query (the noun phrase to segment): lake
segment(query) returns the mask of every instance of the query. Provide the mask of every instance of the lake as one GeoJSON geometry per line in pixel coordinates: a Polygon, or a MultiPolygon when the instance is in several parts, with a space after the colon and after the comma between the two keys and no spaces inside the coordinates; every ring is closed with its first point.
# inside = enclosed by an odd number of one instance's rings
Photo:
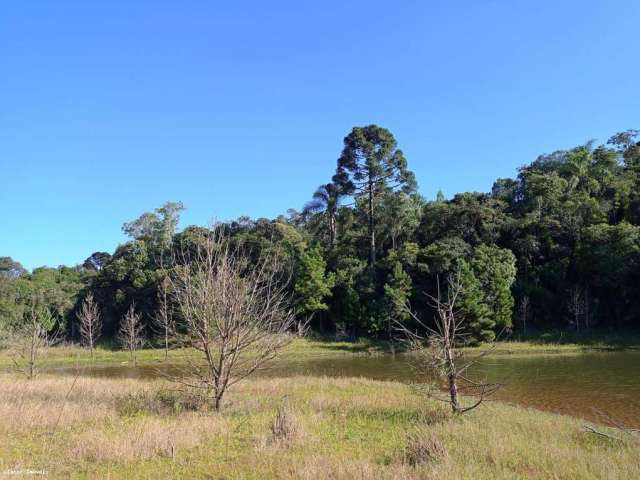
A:
{"type": "MultiPolygon", "coordinates": [[[[640,351],[616,351],[569,354],[529,355],[497,355],[483,359],[482,364],[474,367],[473,377],[504,384],[503,388],[492,398],[525,406],[583,418],[610,425],[611,419],[628,426],[640,429],[640,351]]],[[[413,383],[422,381],[408,365],[408,358],[401,356],[381,355],[377,356],[311,357],[298,360],[287,359],[276,362],[267,370],[260,372],[262,376],[281,377],[302,375],[340,377],[362,377],[378,380],[393,380],[413,383]]],[[[136,367],[124,365],[92,366],[83,368],[83,375],[106,377],[151,378],[159,376],[159,369],[170,370],[175,367],[165,364],[160,366],[143,365],[136,367]]],[[[56,369],[62,373],[72,374],[74,369],[56,369]]]]}

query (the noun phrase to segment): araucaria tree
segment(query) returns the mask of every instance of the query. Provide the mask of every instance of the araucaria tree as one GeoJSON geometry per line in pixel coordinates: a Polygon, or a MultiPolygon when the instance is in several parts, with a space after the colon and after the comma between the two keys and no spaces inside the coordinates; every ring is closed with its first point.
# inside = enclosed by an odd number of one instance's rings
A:
{"type": "Polygon", "coordinates": [[[80,332],[83,343],[89,348],[92,359],[94,356],[95,343],[101,335],[102,323],[100,312],[97,304],[92,294],[90,292],[85,298],[82,303],[79,310],[76,315],[80,325],[80,332]]]}
{"type": "Polygon", "coordinates": [[[141,315],[135,311],[135,304],[131,304],[121,321],[118,333],[118,339],[123,348],[129,351],[131,361],[135,364],[137,359],[136,354],[143,342],[143,336],[144,326],[141,321],[141,315]]]}
{"type": "Polygon", "coordinates": [[[373,265],[376,260],[376,240],[375,231],[377,206],[383,196],[399,188],[406,193],[413,193],[416,188],[416,180],[412,172],[408,170],[407,162],[401,150],[397,148],[396,140],[388,130],[375,125],[370,125],[363,127],[354,127],[351,132],[344,140],[344,147],[341,155],[338,160],[334,182],[347,194],[355,195],[356,200],[363,200],[368,222],[369,250],[369,264],[373,265]]]}
{"type": "Polygon", "coordinates": [[[203,362],[192,362],[181,374],[174,377],[175,381],[186,387],[200,389],[215,410],[219,410],[224,396],[228,389],[253,373],[275,357],[283,346],[290,342],[288,333],[294,322],[294,316],[289,308],[290,300],[287,288],[288,275],[283,274],[281,256],[274,252],[262,253],[250,260],[237,243],[233,245],[223,227],[214,227],[210,230],[201,229],[201,234],[189,255],[188,261],[178,258],[171,279],[172,294],[184,324],[183,344],[200,352],[203,362]]]}

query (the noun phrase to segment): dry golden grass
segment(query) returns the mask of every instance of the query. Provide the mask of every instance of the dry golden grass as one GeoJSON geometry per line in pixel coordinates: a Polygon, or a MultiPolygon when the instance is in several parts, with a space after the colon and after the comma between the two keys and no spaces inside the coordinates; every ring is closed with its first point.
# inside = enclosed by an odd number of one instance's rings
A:
{"type": "Polygon", "coordinates": [[[129,380],[100,380],[84,377],[73,378],[69,377],[42,377],[35,380],[28,380],[11,376],[2,378],[1,386],[2,396],[0,400],[0,432],[5,433],[23,431],[35,428],[63,428],[81,422],[103,418],[114,412],[115,400],[118,396],[143,389],[145,385],[129,380]]]}
{"type": "Polygon", "coordinates": [[[336,461],[326,457],[318,457],[312,456],[306,459],[302,464],[293,469],[291,478],[298,478],[302,480],[328,479],[332,480],[355,479],[408,480],[416,480],[424,478],[432,478],[424,476],[424,472],[419,472],[410,467],[400,466],[387,466],[368,461],[356,461],[344,460],[336,461]]]}
{"type": "Polygon", "coordinates": [[[174,458],[178,450],[194,447],[217,435],[222,434],[227,423],[224,419],[218,416],[207,415],[191,412],[170,418],[142,418],[135,422],[117,421],[110,423],[108,428],[81,432],[70,439],[70,447],[69,452],[71,457],[85,460],[91,462],[131,462],[151,458],[155,456],[174,458]]]}
{"type": "Polygon", "coordinates": [[[322,378],[254,379],[241,384],[230,395],[222,413],[155,409],[155,394],[167,387],[160,381],[148,381],[78,378],[45,376],[29,382],[13,376],[0,376],[0,472],[9,469],[46,470],[49,478],[140,478],[371,479],[438,479],[447,478],[492,479],[496,478],[617,479],[640,478],[640,444],[632,441],[616,442],[585,433],[579,420],[496,403],[486,405],[465,418],[452,418],[443,406],[420,398],[407,386],[392,382],[322,378]],[[271,442],[273,421],[285,395],[295,418],[295,430],[305,433],[285,446],[271,442]],[[426,443],[413,444],[426,461],[407,462],[407,454],[413,440],[407,434],[418,431],[426,443]],[[122,409],[122,403],[129,398],[141,404],[132,409],[122,409]]]}

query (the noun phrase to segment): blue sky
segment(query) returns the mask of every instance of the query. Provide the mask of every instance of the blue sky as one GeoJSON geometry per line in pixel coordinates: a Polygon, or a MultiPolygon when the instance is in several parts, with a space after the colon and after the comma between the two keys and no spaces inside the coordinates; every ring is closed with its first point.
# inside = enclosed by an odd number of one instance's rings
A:
{"type": "Polygon", "coordinates": [[[431,198],[440,187],[449,196],[460,191],[487,191],[496,177],[515,176],[517,167],[541,154],[640,126],[640,36],[640,1],[532,1],[494,0],[380,2],[376,1],[272,2],[136,1],[85,2],[3,1],[0,18],[0,256],[8,254],[28,267],[78,263],[96,250],[111,251],[124,240],[121,224],[170,200],[182,200],[188,208],[181,224],[206,224],[210,218],[227,219],[243,215],[273,217],[291,207],[301,208],[317,185],[331,178],[344,135],[355,125],[375,123],[389,128],[395,135],[419,181],[421,193],[431,198]]]}

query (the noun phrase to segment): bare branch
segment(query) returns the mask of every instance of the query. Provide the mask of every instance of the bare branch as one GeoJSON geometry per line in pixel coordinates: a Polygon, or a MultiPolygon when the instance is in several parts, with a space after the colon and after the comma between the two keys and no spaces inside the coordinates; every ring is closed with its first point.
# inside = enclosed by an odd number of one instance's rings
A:
{"type": "Polygon", "coordinates": [[[34,296],[30,300],[21,325],[11,333],[10,343],[11,359],[15,370],[25,375],[28,379],[32,379],[37,375],[42,357],[49,347],[59,342],[62,333],[58,328],[53,329],[53,318],[49,310],[41,304],[38,298],[34,296]]]}
{"type": "Polygon", "coordinates": [[[88,346],[92,360],[94,356],[95,345],[100,336],[102,328],[102,320],[98,306],[94,299],[92,293],[88,293],[83,301],[79,310],[76,315],[80,323],[80,333],[84,344],[88,346]]]}
{"type": "Polygon", "coordinates": [[[131,359],[135,365],[137,360],[136,353],[137,351],[143,343],[143,334],[144,326],[141,321],[141,315],[135,311],[135,303],[132,303],[128,310],[125,314],[121,321],[118,333],[118,340],[123,347],[129,351],[131,359]]]}
{"type": "Polygon", "coordinates": [[[398,324],[398,329],[403,333],[405,340],[414,352],[416,361],[415,368],[421,374],[425,376],[434,371],[440,377],[446,379],[448,387],[449,397],[447,401],[455,414],[463,414],[476,408],[497,391],[503,385],[476,381],[469,378],[465,372],[483,358],[491,353],[496,347],[492,347],[461,363],[464,354],[457,349],[458,345],[463,344],[467,335],[463,330],[463,319],[456,310],[456,303],[463,288],[461,276],[459,272],[448,278],[447,285],[446,300],[443,300],[439,278],[437,284],[437,296],[427,295],[429,302],[435,313],[433,327],[427,325],[407,306],[410,315],[423,331],[427,332],[426,337],[416,331],[409,331],[404,324],[398,324]],[[459,396],[461,392],[465,395],[475,397],[475,402],[467,407],[462,406],[459,396]]]}
{"type": "Polygon", "coordinates": [[[182,344],[200,352],[204,365],[189,361],[189,366],[177,376],[180,384],[202,389],[212,401],[215,409],[219,409],[226,390],[263,367],[268,362],[276,357],[278,353],[290,340],[288,333],[294,323],[294,316],[289,307],[289,299],[286,287],[288,280],[282,273],[282,258],[278,252],[250,262],[238,246],[234,248],[221,227],[215,226],[200,238],[195,252],[191,250],[189,259],[184,257],[176,259],[173,273],[170,277],[171,291],[183,321],[185,334],[179,337],[182,344]]]}

